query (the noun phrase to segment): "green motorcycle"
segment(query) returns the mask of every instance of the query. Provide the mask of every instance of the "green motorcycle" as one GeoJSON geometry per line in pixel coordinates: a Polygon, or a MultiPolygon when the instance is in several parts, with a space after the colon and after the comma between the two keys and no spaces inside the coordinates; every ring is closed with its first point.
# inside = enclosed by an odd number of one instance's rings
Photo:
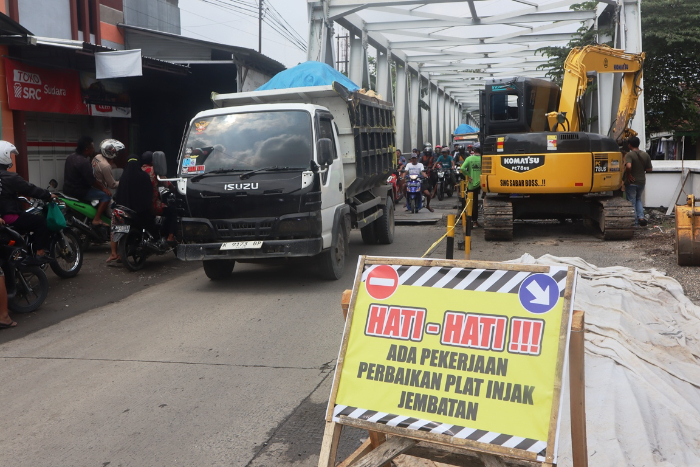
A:
{"type": "Polygon", "coordinates": [[[92,203],[70,197],[57,191],[58,198],[66,205],[66,222],[80,240],[83,251],[86,251],[90,244],[104,244],[110,242],[110,230],[111,218],[104,214],[100,217],[106,225],[93,227],[92,222],[96,214],[97,200],[92,203]]]}

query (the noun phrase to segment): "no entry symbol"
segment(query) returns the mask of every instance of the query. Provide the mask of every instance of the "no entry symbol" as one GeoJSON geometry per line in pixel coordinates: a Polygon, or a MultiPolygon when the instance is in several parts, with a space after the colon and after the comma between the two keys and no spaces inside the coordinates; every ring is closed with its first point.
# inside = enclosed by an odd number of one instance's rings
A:
{"type": "Polygon", "coordinates": [[[370,271],[366,278],[365,285],[367,293],[373,298],[377,300],[383,300],[388,298],[394,294],[398,287],[399,283],[398,275],[395,269],[387,265],[380,265],[370,271]]]}

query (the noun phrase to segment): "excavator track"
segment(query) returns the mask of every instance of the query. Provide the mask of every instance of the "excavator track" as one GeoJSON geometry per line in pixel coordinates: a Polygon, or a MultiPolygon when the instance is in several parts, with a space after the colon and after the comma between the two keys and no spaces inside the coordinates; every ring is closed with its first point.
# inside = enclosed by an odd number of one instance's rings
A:
{"type": "Polygon", "coordinates": [[[484,237],[486,241],[504,240],[509,241],[513,239],[513,210],[512,203],[509,199],[492,197],[486,196],[483,201],[484,233],[484,237]]]}
{"type": "Polygon", "coordinates": [[[634,206],[628,201],[621,197],[612,197],[608,198],[603,198],[597,201],[602,210],[599,225],[602,232],[604,240],[627,240],[633,238],[635,227],[635,215],[634,206]]]}

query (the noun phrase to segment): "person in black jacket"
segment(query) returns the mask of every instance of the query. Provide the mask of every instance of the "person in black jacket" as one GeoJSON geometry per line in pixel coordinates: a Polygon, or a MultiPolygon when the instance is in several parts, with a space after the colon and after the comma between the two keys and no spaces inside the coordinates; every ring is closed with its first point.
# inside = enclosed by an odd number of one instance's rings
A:
{"type": "Polygon", "coordinates": [[[18,199],[20,195],[48,201],[57,196],[26,181],[16,173],[7,171],[13,165],[12,154],[18,155],[17,147],[6,141],[0,141],[0,213],[4,221],[14,229],[21,233],[33,232],[33,240],[36,250],[36,254],[39,259],[46,256],[46,251],[49,247],[50,236],[45,217],[26,213],[18,199]]]}

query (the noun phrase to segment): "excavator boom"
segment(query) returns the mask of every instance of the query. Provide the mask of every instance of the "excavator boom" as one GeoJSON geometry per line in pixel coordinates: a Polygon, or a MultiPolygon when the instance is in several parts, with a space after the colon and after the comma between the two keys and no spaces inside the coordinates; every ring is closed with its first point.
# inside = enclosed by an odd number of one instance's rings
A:
{"type": "Polygon", "coordinates": [[[582,100],[588,85],[587,73],[593,71],[600,73],[623,73],[622,90],[616,120],[610,136],[620,144],[625,137],[630,136],[629,122],[634,115],[641,90],[640,85],[642,77],[642,71],[645,53],[634,54],[602,45],[592,45],[581,48],[573,48],[565,61],[564,70],[564,77],[559,108],[559,114],[566,113],[570,123],[569,131],[580,131],[582,126],[581,117],[581,110],[582,100]]]}

